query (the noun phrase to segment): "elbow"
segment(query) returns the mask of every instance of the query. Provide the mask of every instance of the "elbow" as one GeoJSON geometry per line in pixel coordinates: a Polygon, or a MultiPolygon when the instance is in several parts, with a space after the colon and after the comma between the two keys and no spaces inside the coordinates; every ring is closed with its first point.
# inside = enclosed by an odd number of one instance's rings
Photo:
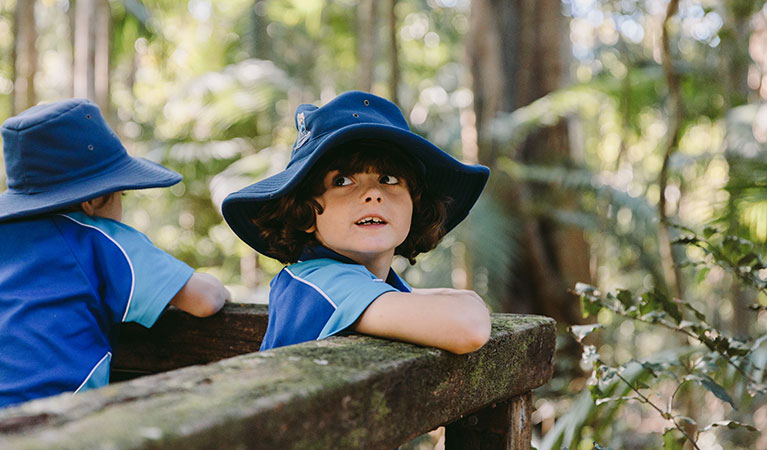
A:
{"type": "Polygon", "coordinates": [[[197,317],[201,317],[202,318],[211,316],[218,312],[223,306],[225,301],[223,297],[219,297],[217,298],[212,298],[208,299],[197,306],[194,311],[191,311],[191,314],[197,317]]]}
{"type": "Polygon", "coordinates": [[[231,298],[229,291],[226,288],[219,280],[212,276],[204,273],[194,273],[192,276],[171,301],[170,304],[196,317],[207,317],[212,315],[219,311],[227,300],[231,298]]]}
{"type": "Polygon", "coordinates": [[[225,287],[221,286],[214,289],[211,289],[204,297],[203,301],[199,302],[196,309],[192,314],[198,317],[208,317],[213,315],[219,311],[222,308],[229,296],[228,290],[225,287]]]}
{"type": "Polygon", "coordinates": [[[230,297],[229,291],[216,279],[211,278],[199,291],[197,299],[187,311],[191,314],[197,317],[208,317],[216,314],[230,297]]]}
{"type": "Polygon", "coordinates": [[[451,352],[458,354],[467,354],[478,350],[484,346],[489,340],[491,332],[491,325],[489,313],[485,314],[467,321],[461,326],[460,338],[453,349],[450,349],[451,352]]]}

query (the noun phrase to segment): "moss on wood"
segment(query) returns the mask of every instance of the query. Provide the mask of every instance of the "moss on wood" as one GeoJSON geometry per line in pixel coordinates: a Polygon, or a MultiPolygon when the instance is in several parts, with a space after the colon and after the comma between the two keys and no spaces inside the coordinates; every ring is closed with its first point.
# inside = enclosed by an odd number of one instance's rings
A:
{"type": "Polygon", "coordinates": [[[191,367],[120,383],[72,397],[69,393],[0,411],[0,448],[28,449],[49,448],[109,448],[120,449],[187,448],[277,448],[286,449],[361,448],[389,450],[407,439],[468,414],[494,402],[517,396],[545,383],[551,377],[554,346],[554,322],[550,319],[536,316],[494,315],[491,340],[483,349],[468,355],[454,355],[444,351],[357,335],[331,338],[259,353],[246,354],[207,365],[191,367]]]}

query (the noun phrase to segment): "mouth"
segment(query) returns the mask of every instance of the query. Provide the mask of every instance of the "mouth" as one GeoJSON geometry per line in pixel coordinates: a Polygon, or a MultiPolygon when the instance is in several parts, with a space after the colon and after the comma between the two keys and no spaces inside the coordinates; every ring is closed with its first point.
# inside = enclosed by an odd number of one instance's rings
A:
{"type": "Polygon", "coordinates": [[[374,216],[366,216],[355,222],[355,225],[365,226],[376,225],[384,225],[388,223],[382,218],[378,216],[374,216]]]}

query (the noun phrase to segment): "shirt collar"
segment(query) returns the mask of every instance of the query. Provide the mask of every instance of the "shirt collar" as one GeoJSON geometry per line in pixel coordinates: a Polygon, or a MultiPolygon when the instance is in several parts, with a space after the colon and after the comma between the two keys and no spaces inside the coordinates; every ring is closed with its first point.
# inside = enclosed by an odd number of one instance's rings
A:
{"type": "MultiPolygon", "coordinates": [[[[298,261],[301,262],[316,259],[324,259],[322,258],[332,259],[343,263],[359,265],[357,262],[326,247],[321,245],[304,249],[298,261]]],[[[412,288],[402,279],[399,276],[394,270],[390,268],[386,281],[386,283],[403,292],[411,292],[412,288]]]]}

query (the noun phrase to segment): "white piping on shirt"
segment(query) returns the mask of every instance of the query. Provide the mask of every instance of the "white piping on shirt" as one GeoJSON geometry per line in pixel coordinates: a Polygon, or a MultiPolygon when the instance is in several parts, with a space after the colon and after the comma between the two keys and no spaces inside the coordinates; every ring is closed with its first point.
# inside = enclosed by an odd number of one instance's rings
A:
{"type": "Polygon", "coordinates": [[[77,390],[72,393],[72,395],[74,395],[78,393],[88,381],[95,371],[107,357],[111,357],[111,352],[107,352],[101,359],[91,370],[87,377],[85,379],[77,389],[77,390]]]}
{"type": "Polygon", "coordinates": [[[131,261],[126,252],[120,244],[115,241],[112,237],[99,228],[88,224],[85,224],[73,218],[63,214],[58,214],[76,223],[85,227],[92,228],[100,232],[113,243],[118,247],[125,257],[130,269],[131,275],[131,287],[128,300],[124,314],[122,319],[123,323],[126,320],[131,303],[135,286],[135,275],[133,267],[131,261]]]}
{"type": "Polygon", "coordinates": [[[309,281],[299,277],[292,273],[287,267],[283,269],[292,277],[298,281],[303,283],[311,287],[317,291],[324,298],[332,305],[334,309],[337,309],[337,305],[317,286],[309,281]]]}

